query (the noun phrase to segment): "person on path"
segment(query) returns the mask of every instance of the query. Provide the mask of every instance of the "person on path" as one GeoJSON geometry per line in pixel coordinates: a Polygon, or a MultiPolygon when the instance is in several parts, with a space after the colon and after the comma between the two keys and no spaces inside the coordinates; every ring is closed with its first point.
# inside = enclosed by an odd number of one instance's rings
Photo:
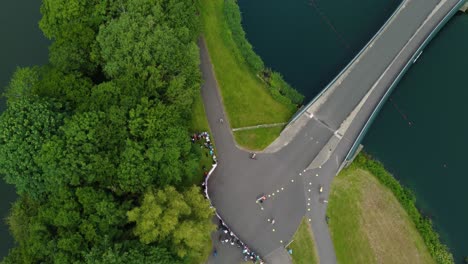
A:
{"type": "Polygon", "coordinates": [[[219,121],[222,125],[224,121],[223,118],[220,118],[219,121]]]}

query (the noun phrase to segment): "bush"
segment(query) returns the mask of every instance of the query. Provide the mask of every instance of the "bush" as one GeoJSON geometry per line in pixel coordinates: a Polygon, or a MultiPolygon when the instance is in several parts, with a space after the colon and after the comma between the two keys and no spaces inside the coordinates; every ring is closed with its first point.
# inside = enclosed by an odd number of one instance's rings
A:
{"type": "Polygon", "coordinates": [[[351,166],[356,166],[369,171],[384,185],[392,191],[412,220],[423,239],[431,255],[437,263],[443,264],[454,263],[453,255],[449,251],[446,245],[442,244],[439,239],[439,236],[433,228],[431,220],[421,215],[415,204],[416,200],[415,196],[409,189],[402,186],[399,183],[390,173],[386,171],[383,165],[379,162],[374,160],[367,154],[359,154],[351,166]]]}
{"type": "Polygon", "coordinates": [[[232,34],[234,41],[238,47],[243,57],[246,61],[249,66],[256,72],[260,72],[264,68],[264,64],[260,57],[254,52],[252,47],[245,37],[245,33],[242,27],[241,20],[241,14],[238,6],[235,0],[228,0],[224,2],[224,15],[226,19],[227,24],[232,34]]]}

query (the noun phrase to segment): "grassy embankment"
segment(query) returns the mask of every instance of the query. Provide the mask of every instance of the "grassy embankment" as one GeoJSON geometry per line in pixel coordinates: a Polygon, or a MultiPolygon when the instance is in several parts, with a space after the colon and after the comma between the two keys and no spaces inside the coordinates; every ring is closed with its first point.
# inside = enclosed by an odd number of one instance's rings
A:
{"type": "Polygon", "coordinates": [[[301,223],[293,238],[293,241],[288,248],[292,249],[292,255],[291,255],[294,264],[314,264],[319,263],[314,240],[312,239],[310,227],[309,223],[304,218],[301,223]]]}
{"type": "Polygon", "coordinates": [[[342,171],[334,180],[331,188],[330,201],[327,213],[330,218],[329,225],[338,261],[344,263],[453,263],[453,259],[444,246],[439,242],[437,234],[431,229],[427,229],[427,220],[421,217],[414,205],[414,198],[408,190],[402,188],[396,180],[387,172],[383,168],[381,164],[370,159],[361,154],[350,167],[342,171]]]}
{"type": "MultiPolygon", "coordinates": [[[[288,121],[296,109],[293,104],[281,103],[273,98],[265,82],[260,79],[249,65],[243,55],[241,50],[234,40],[232,32],[227,24],[223,9],[225,4],[225,0],[202,0],[201,5],[203,29],[203,34],[207,44],[216,76],[221,92],[225,109],[231,125],[234,128],[253,126],[261,124],[281,123],[288,121]]],[[[265,147],[270,143],[278,136],[281,129],[275,127],[273,128],[268,128],[249,130],[238,132],[234,132],[234,137],[239,145],[250,149],[261,149],[265,147]]]]}

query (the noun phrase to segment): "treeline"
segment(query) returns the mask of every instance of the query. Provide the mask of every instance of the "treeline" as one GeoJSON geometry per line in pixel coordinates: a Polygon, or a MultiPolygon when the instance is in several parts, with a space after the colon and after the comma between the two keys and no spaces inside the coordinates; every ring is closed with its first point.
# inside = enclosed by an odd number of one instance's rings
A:
{"type": "Polygon", "coordinates": [[[254,52],[252,46],[246,38],[245,33],[242,27],[241,15],[239,7],[236,0],[225,0],[223,10],[227,26],[233,39],[240,51],[242,56],[241,60],[245,60],[254,72],[265,81],[273,98],[281,103],[299,105],[303,102],[304,97],[287,83],[279,73],[275,72],[268,68],[265,68],[264,64],[260,57],[254,52]]]}
{"type": "Polygon", "coordinates": [[[450,264],[454,263],[453,255],[450,252],[446,245],[442,244],[437,233],[433,228],[432,223],[430,219],[421,215],[415,204],[416,203],[416,199],[414,195],[409,189],[402,187],[394,177],[390,173],[386,171],[383,165],[379,162],[374,160],[369,156],[365,154],[359,154],[353,162],[353,166],[357,166],[366,170],[367,170],[377,177],[378,180],[384,185],[391,190],[412,220],[423,239],[431,255],[436,262],[440,264],[450,264]]]}
{"type": "Polygon", "coordinates": [[[199,150],[188,140],[192,103],[200,87],[199,54],[196,42],[200,29],[198,0],[148,0],[106,1],[84,0],[77,1],[55,0],[42,0],[40,28],[51,41],[49,65],[17,69],[6,90],[7,108],[0,118],[0,172],[7,182],[14,185],[19,196],[7,220],[17,244],[2,263],[200,263],[209,252],[212,210],[198,187],[194,187],[195,175],[199,170],[199,150]]]}

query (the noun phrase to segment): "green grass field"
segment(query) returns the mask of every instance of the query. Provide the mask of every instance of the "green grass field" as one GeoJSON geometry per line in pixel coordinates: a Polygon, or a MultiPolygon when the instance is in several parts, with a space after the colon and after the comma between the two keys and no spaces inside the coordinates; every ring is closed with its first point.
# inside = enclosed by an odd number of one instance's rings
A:
{"type": "Polygon", "coordinates": [[[293,241],[288,248],[292,249],[292,255],[291,255],[294,264],[314,264],[319,263],[314,240],[312,238],[309,225],[305,218],[301,222],[301,223],[293,238],[293,241]]]}
{"type": "Polygon", "coordinates": [[[351,166],[340,173],[334,180],[332,184],[328,210],[329,225],[338,261],[342,263],[434,263],[419,233],[406,212],[390,190],[382,185],[371,173],[356,166],[351,166]]]}
{"type": "MultiPolygon", "coordinates": [[[[267,89],[266,85],[256,76],[242,58],[238,49],[223,18],[223,0],[201,0],[203,30],[203,34],[207,44],[218,83],[220,87],[225,109],[232,127],[234,128],[258,125],[284,122],[288,121],[296,109],[291,106],[284,105],[274,100],[267,89]]],[[[265,134],[265,132],[258,130],[251,130],[245,133],[240,137],[255,138],[260,138],[259,132],[265,134]]],[[[258,146],[259,144],[250,145],[252,140],[245,140],[237,144],[247,148],[258,146]]],[[[273,136],[268,136],[269,139],[274,140],[273,136]]]]}
{"type": "Polygon", "coordinates": [[[261,150],[265,148],[273,141],[277,138],[281,131],[282,131],[283,127],[259,128],[251,130],[246,130],[233,132],[236,142],[241,146],[248,146],[249,149],[254,150],[261,150]]]}

